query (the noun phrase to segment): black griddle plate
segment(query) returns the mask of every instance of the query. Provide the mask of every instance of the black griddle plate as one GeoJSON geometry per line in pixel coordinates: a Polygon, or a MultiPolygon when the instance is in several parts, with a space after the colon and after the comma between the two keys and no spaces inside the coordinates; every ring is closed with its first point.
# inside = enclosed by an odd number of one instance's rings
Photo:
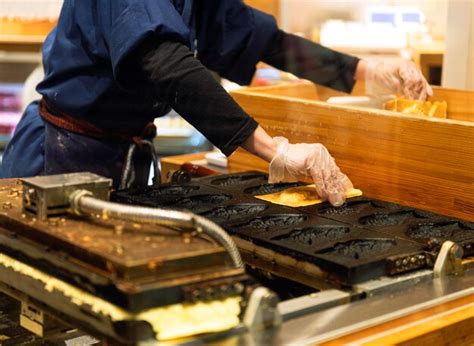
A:
{"type": "Polygon", "coordinates": [[[258,172],[200,178],[182,185],[165,184],[158,188],[118,191],[112,194],[112,199],[121,202],[159,207],[170,206],[187,209],[201,214],[218,223],[233,235],[253,243],[316,265],[326,271],[330,279],[340,284],[349,285],[376,278],[431,266],[443,240],[457,241],[462,245],[467,255],[473,252],[474,242],[474,224],[415,209],[364,197],[351,198],[341,207],[335,208],[327,203],[299,208],[280,206],[254,198],[255,195],[277,192],[302,184],[296,183],[268,184],[266,175],[258,172]],[[163,194],[158,191],[172,188],[173,194],[163,194]]]}
{"type": "MultiPolygon", "coordinates": [[[[133,312],[151,308],[193,300],[186,288],[207,282],[209,287],[223,278],[228,278],[228,282],[221,285],[229,286],[229,282],[239,282],[243,279],[233,266],[228,255],[223,248],[204,238],[187,236],[166,227],[128,223],[101,217],[85,219],[78,217],[52,218],[45,221],[37,220],[34,216],[23,214],[21,203],[22,184],[13,179],[0,181],[0,203],[3,207],[0,213],[0,252],[82,289],[94,295],[133,312]]],[[[189,199],[189,194],[211,196],[219,195],[219,191],[203,186],[178,186],[168,185],[156,190],[145,189],[145,194],[159,200],[162,204],[171,205],[183,199],[189,199]]],[[[129,197],[140,199],[142,191],[131,191],[129,197]]],[[[205,199],[205,203],[215,203],[215,198],[205,199]]],[[[146,204],[141,200],[137,204],[146,204]]]]}

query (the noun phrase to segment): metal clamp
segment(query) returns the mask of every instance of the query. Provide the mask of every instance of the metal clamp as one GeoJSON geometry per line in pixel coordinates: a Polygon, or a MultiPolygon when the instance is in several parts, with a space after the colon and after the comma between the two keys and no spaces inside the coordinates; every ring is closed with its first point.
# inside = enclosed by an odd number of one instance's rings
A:
{"type": "Polygon", "coordinates": [[[251,294],[244,317],[243,322],[246,327],[253,330],[261,330],[281,325],[282,319],[278,309],[278,304],[279,300],[275,293],[264,287],[257,287],[251,294]]]}
{"type": "Polygon", "coordinates": [[[463,273],[462,259],[463,255],[463,251],[462,247],[455,243],[451,241],[445,241],[442,246],[438,255],[434,266],[433,273],[434,278],[438,278],[443,277],[447,275],[462,275],[463,273]]]}

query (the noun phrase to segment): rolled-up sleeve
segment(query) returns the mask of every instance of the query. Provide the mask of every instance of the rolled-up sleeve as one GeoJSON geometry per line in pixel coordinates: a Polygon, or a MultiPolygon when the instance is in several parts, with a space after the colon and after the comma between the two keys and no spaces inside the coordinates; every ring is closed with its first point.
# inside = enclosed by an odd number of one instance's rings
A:
{"type": "Polygon", "coordinates": [[[119,82],[121,81],[123,63],[131,52],[143,41],[148,37],[153,36],[158,40],[171,39],[188,44],[190,35],[190,31],[179,14],[170,1],[143,0],[139,1],[127,1],[104,1],[101,10],[101,20],[104,39],[109,51],[111,61],[115,79],[119,82]]]}

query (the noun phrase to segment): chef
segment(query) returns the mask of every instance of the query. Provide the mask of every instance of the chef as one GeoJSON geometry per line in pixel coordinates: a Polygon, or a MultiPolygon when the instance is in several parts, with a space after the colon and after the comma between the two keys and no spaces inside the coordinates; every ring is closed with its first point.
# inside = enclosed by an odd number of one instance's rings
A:
{"type": "Polygon", "coordinates": [[[356,80],[365,80],[369,93],[399,93],[413,99],[423,99],[431,94],[431,89],[419,71],[409,62],[391,64],[364,60],[334,51],[279,29],[273,17],[247,6],[241,0],[65,0],[57,26],[46,39],[43,50],[44,80],[36,87],[42,98],[28,106],[4,155],[0,173],[3,178],[86,171],[112,178],[116,187],[123,176],[126,158],[131,144],[135,145],[133,168],[134,185],[147,184],[150,162],[149,148],[144,144],[155,135],[155,129],[150,124],[155,117],[165,115],[172,107],[225,154],[230,156],[239,146],[269,162],[269,182],[290,181],[309,176],[315,183],[318,194],[335,205],[341,205],[345,199],[345,191],[352,187],[350,180],[340,170],[326,148],[320,143],[293,144],[283,137],[272,138],[247,114],[241,109],[211,75],[211,70],[230,80],[244,85],[250,82],[259,61],[339,91],[350,92],[356,80]]]}

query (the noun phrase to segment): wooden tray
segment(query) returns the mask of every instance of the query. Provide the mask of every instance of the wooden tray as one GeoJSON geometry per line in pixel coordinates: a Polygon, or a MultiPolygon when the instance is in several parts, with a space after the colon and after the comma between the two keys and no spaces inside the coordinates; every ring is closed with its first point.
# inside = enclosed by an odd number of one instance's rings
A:
{"type": "MultiPolygon", "coordinates": [[[[235,100],[273,136],[285,136],[292,142],[318,142],[324,144],[335,158],[339,166],[351,179],[355,186],[363,190],[366,196],[380,199],[474,221],[474,92],[438,88],[434,88],[434,99],[445,99],[448,103],[448,119],[440,119],[421,116],[413,116],[382,110],[329,104],[322,101],[329,97],[343,94],[304,81],[296,84],[242,89],[232,93],[235,100]]],[[[246,170],[267,170],[268,163],[240,150],[230,157],[230,168],[246,170]]],[[[363,85],[356,85],[353,94],[360,95],[363,91],[363,85]]]]}

